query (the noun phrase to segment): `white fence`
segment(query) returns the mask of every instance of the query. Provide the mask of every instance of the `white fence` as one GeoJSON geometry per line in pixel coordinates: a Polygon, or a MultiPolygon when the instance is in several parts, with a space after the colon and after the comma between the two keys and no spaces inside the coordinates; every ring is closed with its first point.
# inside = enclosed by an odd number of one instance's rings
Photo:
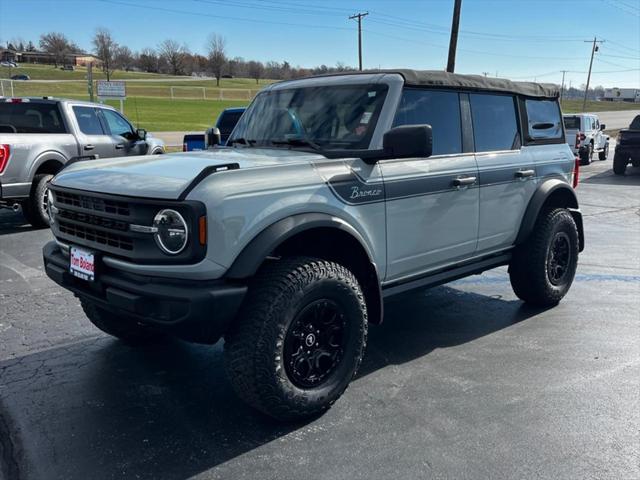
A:
{"type": "Polygon", "coordinates": [[[0,97],[13,97],[14,95],[13,81],[12,80],[0,79],[0,97]]]}

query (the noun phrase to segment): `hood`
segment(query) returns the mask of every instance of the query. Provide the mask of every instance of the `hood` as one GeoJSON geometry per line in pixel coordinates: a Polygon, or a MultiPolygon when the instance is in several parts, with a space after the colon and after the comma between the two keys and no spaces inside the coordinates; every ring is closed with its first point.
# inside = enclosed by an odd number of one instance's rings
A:
{"type": "MultiPolygon", "coordinates": [[[[176,200],[205,167],[237,163],[240,169],[267,167],[296,163],[302,163],[325,158],[319,155],[300,151],[281,149],[230,148],[208,151],[90,160],[73,163],[59,173],[53,180],[54,185],[69,188],[110,194],[176,200]]],[[[233,171],[217,173],[228,175],[233,171]]]]}

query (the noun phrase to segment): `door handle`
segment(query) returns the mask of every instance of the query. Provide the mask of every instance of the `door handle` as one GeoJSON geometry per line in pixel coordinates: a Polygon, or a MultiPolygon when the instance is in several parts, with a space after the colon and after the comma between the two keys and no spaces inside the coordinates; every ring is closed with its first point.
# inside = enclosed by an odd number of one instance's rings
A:
{"type": "Polygon", "coordinates": [[[531,169],[527,170],[519,170],[515,172],[515,177],[518,178],[522,179],[534,176],[535,174],[535,170],[531,169]]]}
{"type": "Polygon", "coordinates": [[[93,150],[95,148],[94,145],[90,144],[88,144],[84,146],[84,150],[88,150],[86,151],[93,150]]]}
{"type": "Polygon", "coordinates": [[[124,147],[124,144],[120,143],[121,144],[116,144],[115,147],[117,149],[124,149],[125,145],[124,147]]]}
{"type": "Polygon", "coordinates": [[[452,183],[454,187],[459,188],[472,185],[476,183],[477,177],[473,177],[469,176],[471,177],[466,177],[458,178],[454,179],[452,183]]]}

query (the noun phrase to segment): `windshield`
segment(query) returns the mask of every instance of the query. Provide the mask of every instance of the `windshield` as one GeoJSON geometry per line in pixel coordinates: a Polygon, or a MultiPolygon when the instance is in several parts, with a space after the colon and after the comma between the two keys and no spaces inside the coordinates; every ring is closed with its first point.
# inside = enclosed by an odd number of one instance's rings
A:
{"type": "Polygon", "coordinates": [[[386,85],[351,85],[349,86],[326,86],[267,91],[258,95],[238,124],[229,143],[256,146],[309,146],[322,149],[367,149],[377,122],[388,89],[386,85]]]}

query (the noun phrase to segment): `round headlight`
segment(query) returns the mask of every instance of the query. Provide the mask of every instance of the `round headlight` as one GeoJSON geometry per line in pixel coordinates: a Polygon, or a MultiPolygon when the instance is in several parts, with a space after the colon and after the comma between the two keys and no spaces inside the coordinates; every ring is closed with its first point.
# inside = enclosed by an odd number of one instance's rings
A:
{"type": "Polygon", "coordinates": [[[186,223],[182,216],[174,210],[168,209],[164,209],[157,213],[152,224],[157,230],[154,235],[157,244],[163,251],[169,254],[178,254],[186,247],[188,239],[188,228],[186,223]]]}

